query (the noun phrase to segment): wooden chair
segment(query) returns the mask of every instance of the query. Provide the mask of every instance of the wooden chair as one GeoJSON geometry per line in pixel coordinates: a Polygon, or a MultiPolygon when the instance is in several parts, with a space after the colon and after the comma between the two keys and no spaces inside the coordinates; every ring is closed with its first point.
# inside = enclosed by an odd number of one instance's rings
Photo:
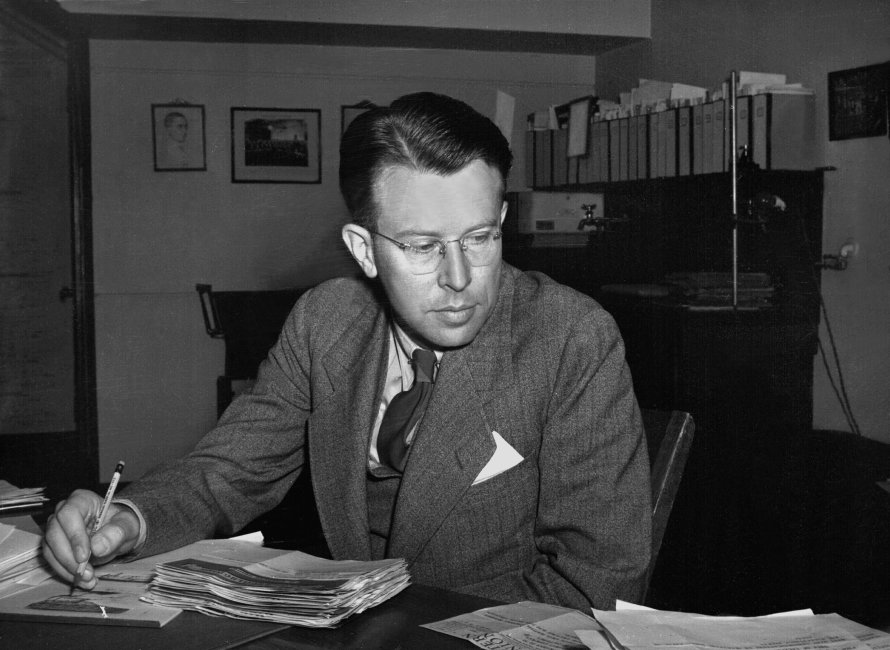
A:
{"type": "Polygon", "coordinates": [[[689,453],[695,429],[693,417],[688,413],[681,411],[661,411],[641,408],[650,461],[653,517],[652,526],[652,551],[647,583],[652,574],[689,453]]]}

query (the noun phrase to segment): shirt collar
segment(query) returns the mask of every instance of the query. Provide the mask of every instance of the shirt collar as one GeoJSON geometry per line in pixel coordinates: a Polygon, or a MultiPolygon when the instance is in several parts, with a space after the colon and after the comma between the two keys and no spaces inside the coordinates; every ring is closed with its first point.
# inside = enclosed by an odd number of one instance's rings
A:
{"type": "MultiPolygon", "coordinates": [[[[391,321],[391,328],[393,344],[392,348],[402,372],[402,376],[406,379],[409,387],[413,380],[414,373],[410,363],[414,350],[421,347],[414,342],[403,330],[393,318],[391,321]]],[[[444,352],[436,350],[434,353],[436,355],[437,363],[436,375],[438,371],[438,363],[441,362],[444,352]]]]}

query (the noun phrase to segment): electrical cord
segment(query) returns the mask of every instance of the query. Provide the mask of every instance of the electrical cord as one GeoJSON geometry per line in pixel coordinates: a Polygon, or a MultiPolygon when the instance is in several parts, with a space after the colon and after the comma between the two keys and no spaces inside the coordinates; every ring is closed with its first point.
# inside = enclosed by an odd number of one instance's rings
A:
{"type": "MultiPolygon", "coordinates": [[[[842,370],[838,351],[824,298],[816,271],[817,262],[810,264],[810,270],[813,282],[813,287],[819,299],[820,309],[831,348],[837,379],[836,384],[822,338],[817,336],[818,347],[830,385],[841,407],[848,425],[853,433],[858,436],[862,436],[862,434],[852,408],[847,391],[842,370]]],[[[799,214],[797,220],[805,247],[807,257],[811,257],[812,243],[807,233],[803,218],[799,214]]]]}

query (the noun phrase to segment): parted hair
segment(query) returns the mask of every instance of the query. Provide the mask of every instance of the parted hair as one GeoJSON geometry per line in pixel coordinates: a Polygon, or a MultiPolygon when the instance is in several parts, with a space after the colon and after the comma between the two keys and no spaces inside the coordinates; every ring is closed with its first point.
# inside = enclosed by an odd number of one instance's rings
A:
{"type": "Polygon", "coordinates": [[[374,187],[382,172],[391,166],[400,166],[420,172],[448,175],[456,173],[477,159],[488,164],[499,171],[504,192],[512,161],[512,154],[505,138],[493,122],[462,101],[440,94],[429,92],[418,92],[400,97],[387,107],[375,107],[361,114],[352,121],[341,139],[339,177],[340,189],[354,223],[369,229],[375,228],[378,216],[374,193],[374,187]]]}

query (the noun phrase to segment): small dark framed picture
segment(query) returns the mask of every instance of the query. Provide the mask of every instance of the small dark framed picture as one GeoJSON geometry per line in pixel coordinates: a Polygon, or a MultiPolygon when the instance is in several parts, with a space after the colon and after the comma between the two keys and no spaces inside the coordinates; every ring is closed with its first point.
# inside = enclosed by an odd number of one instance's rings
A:
{"type": "Polygon", "coordinates": [[[231,115],[232,181],[249,183],[321,183],[321,150],[320,109],[297,109],[232,107],[231,115]]]}
{"type": "Polygon", "coordinates": [[[205,120],[204,106],[188,104],[152,104],[152,128],[155,171],[206,171],[205,120]]]}
{"type": "Polygon", "coordinates": [[[865,66],[858,68],[832,72],[828,73],[829,119],[829,140],[837,140],[878,136],[887,133],[887,109],[888,77],[890,73],[890,63],[865,66]]]}
{"type": "Polygon", "coordinates": [[[345,132],[350,123],[358,116],[372,108],[376,108],[377,105],[367,100],[363,100],[363,101],[353,105],[341,105],[341,135],[345,132]]]}

